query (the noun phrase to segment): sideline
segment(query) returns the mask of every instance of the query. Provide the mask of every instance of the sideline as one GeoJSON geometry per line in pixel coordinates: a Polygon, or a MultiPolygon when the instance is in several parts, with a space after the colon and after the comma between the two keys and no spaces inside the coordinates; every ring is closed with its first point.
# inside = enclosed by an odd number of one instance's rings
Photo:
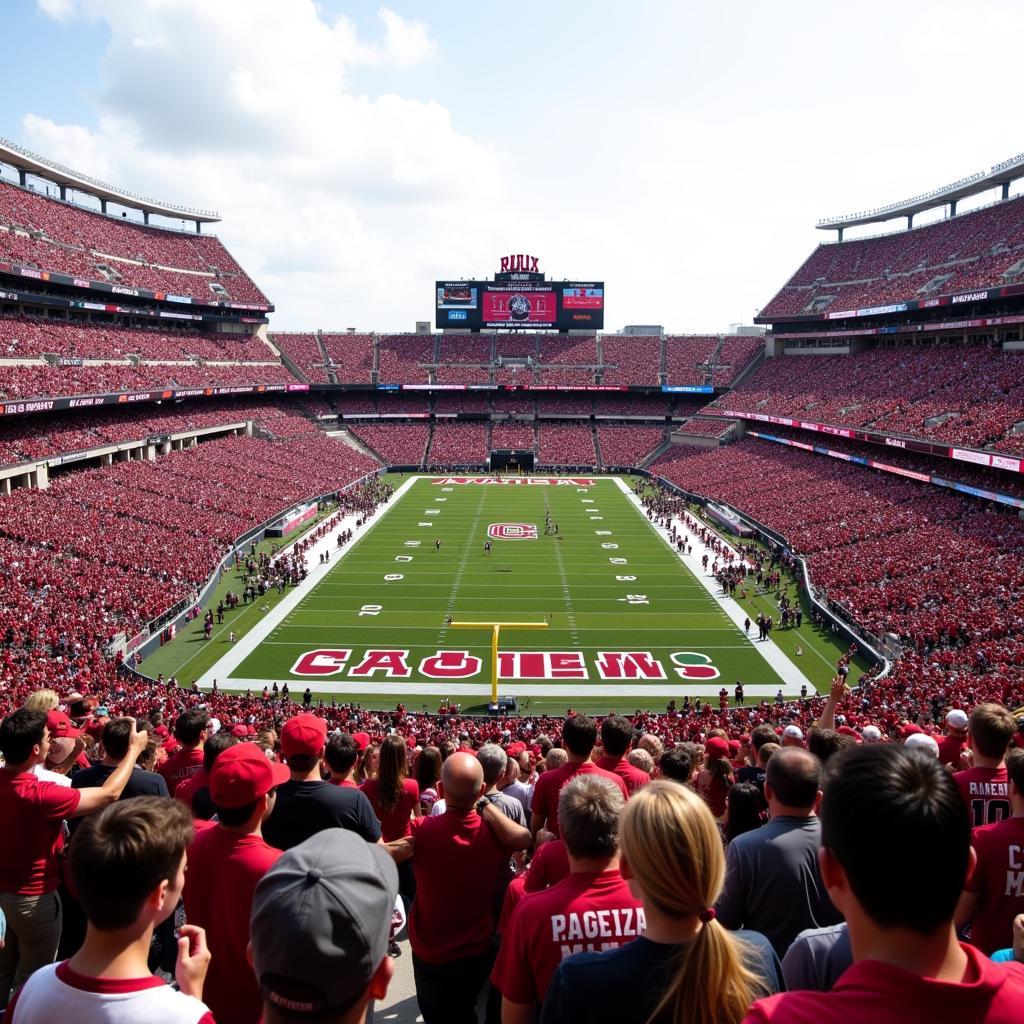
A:
{"type": "Polygon", "coordinates": [[[208,689],[217,680],[218,689],[235,691],[250,688],[262,691],[263,685],[274,681],[267,679],[253,680],[231,679],[230,674],[266,640],[287,617],[365,536],[368,530],[391,510],[410,487],[422,478],[419,474],[409,478],[395,490],[391,499],[384,506],[379,506],[358,529],[355,524],[359,516],[355,514],[347,516],[327,535],[305,553],[309,570],[306,579],[290,591],[250,630],[243,636],[196,681],[200,689],[208,689]],[[353,530],[353,541],[339,551],[336,539],[338,532],[348,528],[353,530]],[[329,563],[320,564],[317,560],[326,550],[335,556],[329,563]]]}
{"type": "MultiPolygon", "coordinates": [[[[741,637],[746,637],[742,626],[748,614],[734,599],[719,592],[717,581],[701,564],[701,557],[707,553],[709,565],[714,563],[715,556],[711,549],[702,543],[698,536],[685,526],[677,515],[671,520],[693,546],[694,555],[685,555],[677,551],[670,541],[668,531],[649,520],[639,497],[620,477],[615,477],[617,484],[640,513],[651,529],[663,539],[666,545],[702,584],[712,599],[738,628],[741,637]]],[[[749,641],[750,645],[756,650],[783,681],[782,690],[785,697],[800,697],[801,686],[806,685],[809,697],[817,694],[817,688],[770,638],[766,641],[749,641]]],[[[773,697],[778,688],[758,684],[748,685],[744,682],[745,693],[755,696],[765,696],[768,690],[773,697]]],[[[723,542],[736,557],[740,557],[738,550],[723,539],[723,542]]],[[[723,685],[731,689],[732,681],[723,680],[723,685]]]]}

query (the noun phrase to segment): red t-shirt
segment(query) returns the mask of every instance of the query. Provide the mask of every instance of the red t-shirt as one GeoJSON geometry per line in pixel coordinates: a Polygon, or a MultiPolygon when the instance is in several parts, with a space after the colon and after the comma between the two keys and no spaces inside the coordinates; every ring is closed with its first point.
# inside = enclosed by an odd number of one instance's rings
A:
{"type": "Polygon", "coordinates": [[[598,952],[618,947],[643,934],[645,920],[642,905],[632,894],[617,868],[601,872],[573,873],[551,888],[525,896],[512,915],[503,938],[491,980],[507,999],[518,1004],[536,1004],[543,1001],[557,967],[564,958],[580,952],[598,952]]]}
{"type": "Polygon", "coordinates": [[[577,774],[596,774],[613,782],[619,787],[624,797],[628,798],[629,793],[623,779],[589,761],[579,764],[566,764],[556,769],[546,771],[537,779],[531,804],[531,811],[545,819],[545,828],[558,836],[560,835],[558,819],[558,799],[562,788],[577,774]]]}
{"type": "Polygon", "coordinates": [[[632,765],[624,758],[618,758],[607,755],[594,762],[598,767],[617,775],[622,779],[629,794],[634,792],[651,781],[650,775],[632,765]]]}
{"type": "Polygon", "coordinates": [[[721,818],[725,813],[727,806],[727,800],[730,784],[718,777],[713,775],[711,771],[705,769],[698,774],[696,782],[696,789],[698,793],[705,801],[716,818],[721,818]]]}
{"type": "Polygon", "coordinates": [[[435,964],[482,953],[489,948],[495,924],[495,902],[505,881],[509,853],[475,811],[448,810],[441,815],[412,820],[411,828],[415,843],[412,861],[417,887],[409,915],[409,936],[413,952],[424,961],[435,964]]]}
{"type": "Polygon", "coordinates": [[[900,968],[877,961],[861,961],[847,969],[829,992],[797,991],[772,996],[755,1002],[744,1020],[745,1024],[819,1024],[824,1021],[842,1021],[848,1024],[934,1024],[938,1022],[970,1022],[974,1024],[1019,1024],[1024,1014],[1024,964],[994,964],[974,947],[960,944],[968,957],[967,968],[961,982],[951,982],[922,977],[900,968]]]}
{"type": "Polygon", "coordinates": [[[976,870],[965,888],[979,896],[971,924],[971,942],[987,954],[1012,945],[1012,923],[1015,916],[1024,912],[1024,818],[1012,817],[1003,821],[973,830],[973,844],[978,857],[976,870]]]}
{"type": "Polygon", "coordinates": [[[1011,816],[1011,811],[1008,795],[1008,780],[1006,767],[997,768],[975,767],[954,774],[953,778],[970,810],[972,825],[976,827],[993,824],[1011,816]]]}
{"type": "Polygon", "coordinates": [[[950,765],[955,773],[964,769],[961,757],[962,753],[966,748],[966,744],[964,734],[947,734],[937,739],[939,750],[939,763],[950,765]]]}
{"type": "Polygon", "coordinates": [[[25,895],[43,895],[56,889],[59,882],[57,855],[63,844],[62,821],[77,809],[81,798],[81,791],[54,783],[42,781],[32,772],[15,772],[5,768],[0,771],[0,892],[25,895]]]}
{"type": "Polygon", "coordinates": [[[525,888],[526,882],[526,874],[521,874],[511,880],[505,892],[497,928],[498,935],[504,935],[507,931],[512,914],[527,893],[525,888]]]}
{"type": "Polygon", "coordinates": [[[381,823],[382,836],[385,842],[395,841],[411,834],[411,819],[415,809],[419,808],[419,784],[413,779],[405,778],[396,806],[386,812],[380,804],[379,782],[376,778],[365,781],[360,788],[369,800],[374,811],[381,823]]]}
{"type": "Polygon", "coordinates": [[[564,841],[559,839],[549,841],[538,847],[526,873],[525,891],[531,893],[541,891],[561,881],[570,874],[570,865],[564,841]]]}
{"type": "Polygon", "coordinates": [[[172,755],[157,769],[166,781],[170,795],[174,796],[178,786],[188,778],[202,770],[204,759],[202,749],[195,748],[190,750],[182,749],[172,755]]]}
{"type": "Polygon", "coordinates": [[[262,999],[257,982],[246,956],[253,896],[256,885],[282,854],[257,835],[238,835],[218,825],[200,830],[188,848],[186,880],[183,896],[187,920],[206,929],[207,942],[211,952],[211,961],[202,997],[219,1024],[256,1024],[262,1014],[262,999]]]}
{"type": "Polygon", "coordinates": [[[174,799],[181,801],[191,810],[192,806],[192,799],[196,791],[201,788],[209,785],[209,777],[204,768],[199,771],[187,777],[180,782],[174,792],[174,799]]]}

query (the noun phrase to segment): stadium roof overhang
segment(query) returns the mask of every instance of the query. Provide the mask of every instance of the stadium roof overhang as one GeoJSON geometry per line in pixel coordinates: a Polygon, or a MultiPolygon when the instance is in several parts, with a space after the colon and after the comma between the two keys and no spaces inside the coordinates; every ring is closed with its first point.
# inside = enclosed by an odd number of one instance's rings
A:
{"type": "Polygon", "coordinates": [[[213,223],[221,221],[220,215],[216,211],[191,208],[176,204],[162,202],[115,187],[49,160],[0,137],[0,161],[61,186],[85,193],[102,200],[163,217],[183,219],[198,223],[213,223]]]}
{"type": "Polygon", "coordinates": [[[1006,190],[1011,182],[1024,176],[1024,152],[998,164],[988,170],[983,170],[925,194],[878,208],[849,215],[823,219],[815,227],[820,230],[838,230],[849,227],[883,222],[899,217],[912,217],[920,212],[957,202],[964,198],[1002,186],[1006,190]]]}

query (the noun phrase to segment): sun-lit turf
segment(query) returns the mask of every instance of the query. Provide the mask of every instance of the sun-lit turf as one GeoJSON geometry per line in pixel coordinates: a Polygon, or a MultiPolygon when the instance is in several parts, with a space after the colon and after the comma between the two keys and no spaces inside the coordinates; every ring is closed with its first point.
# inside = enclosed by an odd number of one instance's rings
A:
{"type": "MultiPolygon", "coordinates": [[[[781,679],[611,478],[596,478],[591,486],[448,485],[431,479],[419,479],[301,602],[230,674],[227,683],[287,681],[296,695],[308,684],[314,692],[386,706],[401,698],[411,707],[434,707],[447,695],[466,708],[489,699],[490,633],[447,628],[445,620],[550,621],[548,630],[502,634],[502,651],[582,652],[587,677],[505,679],[500,691],[522,697],[536,687],[528,702],[531,710],[664,708],[668,699],[712,695],[738,681],[777,688],[781,679]],[[663,666],[665,678],[602,678],[597,666],[600,652],[646,652],[663,666]],[[481,660],[480,672],[469,679],[431,679],[420,670],[422,660],[445,650],[465,650],[481,660]],[[409,676],[389,677],[380,671],[358,678],[351,674],[368,650],[408,651],[409,676]],[[306,677],[291,671],[303,654],[317,650],[350,651],[341,672],[306,677]],[[492,523],[536,526],[537,539],[491,539],[490,555],[483,550],[492,523]],[[690,664],[703,670],[707,659],[720,672],[716,678],[680,678],[690,664]],[[545,512],[558,527],[558,536],[545,535],[545,512]]],[[[827,649],[821,665],[799,665],[816,686],[825,686],[837,651],[827,649]]]]}

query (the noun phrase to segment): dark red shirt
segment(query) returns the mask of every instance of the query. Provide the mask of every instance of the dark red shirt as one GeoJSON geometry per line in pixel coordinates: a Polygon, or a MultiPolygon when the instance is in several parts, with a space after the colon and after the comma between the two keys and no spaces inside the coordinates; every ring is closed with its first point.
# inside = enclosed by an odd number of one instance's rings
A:
{"type": "Polygon", "coordinates": [[[577,774],[596,774],[611,781],[619,787],[624,797],[628,798],[629,793],[623,780],[617,775],[599,767],[591,761],[578,764],[566,764],[556,769],[545,771],[536,781],[530,810],[545,819],[545,828],[558,836],[560,835],[558,820],[558,800],[562,788],[577,774]]]}
{"type": "Polygon", "coordinates": [[[1013,941],[1012,924],[1015,915],[1024,912],[1024,818],[1011,817],[1003,821],[973,830],[973,844],[978,857],[976,869],[965,888],[979,896],[971,922],[971,943],[989,955],[998,949],[1010,947],[1013,941]]]}
{"type": "Polygon", "coordinates": [[[257,884],[282,853],[265,842],[261,836],[236,834],[218,825],[201,829],[188,848],[186,880],[183,896],[187,920],[205,929],[211,960],[202,996],[218,1024],[257,1024],[262,1012],[262,996],[246,954],[254,890],[257,884]]]}
{"type": "Polygon", "coordinates": [[[505,879],[510,851],[501,845],[490,828],[475,811],[447,810],[443,815],[417,818],[410,824],[415,843],[412,862],[417,885],[416,895],[409,914],[409,936],[413,952],[424,961],[437,964],[482,953],[489,948],[495,925],[495,903],[505,879]]]}
{"type": "Polygon", "coordinates": [[[174,796],[178,786],[188,778],[202,770],[204,759],[202,749],[195,748],[190,750],[182,749],[173,754],[157,769],[166,781],[170,795],[174,796]]]}
{"type": "Polygon", "coordinates": [[[492,981],[507,999],[518,1004],[536,1004],[542,1002],[558,965],[564,958],[580,952],[598,952],[618,947],[643,934],[645,921],[642,905],[632,894],[627,883],[616,868],[602,872],[575,872],[552,887],[524,897],[511,916],[492,975],[492,981]]]}
{"type": "Polygon", "coordinates": [[[43,895],[56,889],[59,882],[57,856],[63,844],[62,821],[77,810],[82,791],[41,780],[31,772],[15,772],[5,768],[0,770],[0,892],[25,895],[43,895]]]}
{"type": "Polygon", "coordinates": [[[931,1024],[969,1021],[973,1024],[1019,1024],[1024,1014],[1024,964],[994,964],[975,948],[961,944],[969,960],[963,977],[958,983],[927,978],[879,961],[864,961],[854,964],[843,973],[830,992],[796,991],[772,996],[754,1003],[743,1024],[821,1024],[825,1021],[841,1021],[845,1024],[931,1024]]]}
{"type": "Polygon", "coordinates": [[[651,781],[650,775],[630,764],[624,757],[620,758],[607,755],[594,762],[598,767],[616,774],[623,780],[630,795],[651,781]]]}
{"type": "Polygon", "coordinates": [[[1005,766],[999,768],[975,767],[954,774],[954,779],[971,813],[971,822],[974,827],[989,825],[1010,817],[1012,812],[1009,804],[1007,771],[1005,766]]]}
{"type": "Polygon", "coordinates": [[[376,778],[368,780],[360,787],[368,799],[381,824],[382,836],[385,842],[391,842],[405,837],[411,834],[411,820],[415,809],[419,807],[420,796],[418,783],[413,779],[405,779],[396,806],[387,811],[381,806],[379,782],[376,778]]]}

